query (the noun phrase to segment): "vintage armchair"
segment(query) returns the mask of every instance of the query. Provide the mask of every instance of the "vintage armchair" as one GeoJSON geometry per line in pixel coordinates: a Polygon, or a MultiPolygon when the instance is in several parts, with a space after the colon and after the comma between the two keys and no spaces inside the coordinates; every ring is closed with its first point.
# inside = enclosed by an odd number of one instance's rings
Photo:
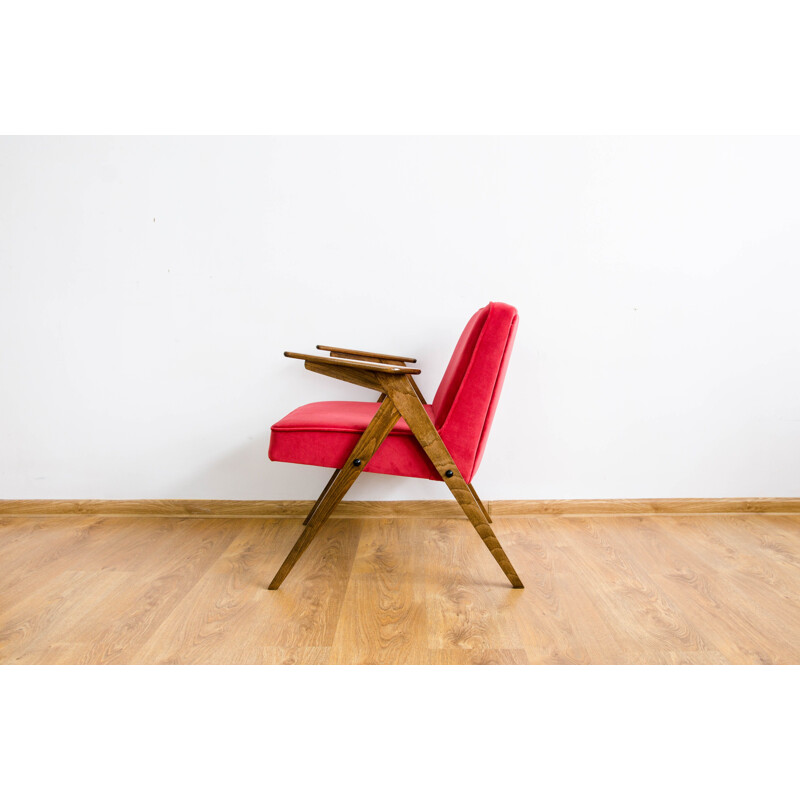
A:
{"type": "Polygon", "coordinates": [[[380,392],[378,402],[327,401],[300,406],[271,427],[269,451],[270,460],[334,468],[333,475],[303,523],[305,528],[268,587],[276,590],[362,471],[444,481],[515,589],[524,587],[492,530],[490,516],[471,484],[481,460],[505,376],[519,318],[516,309],[504,303],[491,303],[474,314],[461,335],[432,403],[427,405],[413,377],[421,370],[407,365],[417,363],[411,358],[320,345],[317,349],[329,353],[329,357],[286,352],[287,357],[304,360],[306,369],[380,392]]]}

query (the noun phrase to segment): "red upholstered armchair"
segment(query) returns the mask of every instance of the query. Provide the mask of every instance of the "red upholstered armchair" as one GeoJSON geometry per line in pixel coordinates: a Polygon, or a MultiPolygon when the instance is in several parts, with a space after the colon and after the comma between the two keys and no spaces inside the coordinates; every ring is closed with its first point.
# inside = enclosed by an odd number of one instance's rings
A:
{"type": "Polygon", "coordinates": [[[329,467],[336,470],[304,522],[305,529],[268,588],[277,589],[330,514],[362,471],[444,481],[515,589],[524,587],[491,529],[491,519],[471,484],[481,460],[505,376],[519,318],[516,309],[504,303],[491,303],[474,314],[462,333],[431,405],[426,403],[414,380],[416,359],[318,345],[318,349],[329,352],[331,357],[285,352],[286,357],[303,359],[306,369],[380,392],[379,402],[328,401],[301,406],[272,426],[269,453],[270,460],[329,467]]]}

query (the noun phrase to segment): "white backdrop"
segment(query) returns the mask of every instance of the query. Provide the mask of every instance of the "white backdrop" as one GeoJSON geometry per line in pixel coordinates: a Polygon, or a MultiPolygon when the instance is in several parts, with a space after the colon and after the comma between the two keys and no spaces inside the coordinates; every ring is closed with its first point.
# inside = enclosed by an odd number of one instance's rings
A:
{"type": "MultiPolygon", "coordinates": [[[[313,374],[281,356],[283,349],[311,351],[318,342],[418,356],[421,388],[431,397],[465,320],[489,299],[513,303],[521,313],[517,344],[476,486],[485,499],[799,495],[800,482],[800,140],[795,138],[3,138],[0,144],[0,498],[170,498],[301,499],[314,497],[328,478],[326,470],[267,461],[268,426],[297,405],[321,399],[374,399],[373,393],[313,374]]],[[[349,498],[444,498],[447,490],[432,482],[364,475],[349,498]]]]}

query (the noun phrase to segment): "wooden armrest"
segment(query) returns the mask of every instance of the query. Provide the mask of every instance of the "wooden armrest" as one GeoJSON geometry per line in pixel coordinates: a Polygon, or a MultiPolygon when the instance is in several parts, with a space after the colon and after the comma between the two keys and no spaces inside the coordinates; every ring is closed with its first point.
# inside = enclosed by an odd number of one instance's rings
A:
{"type": "Polygon", "coordinates": [[[422,373],[420,369],[402,366],[336,358],[316,355],[303,354],[286,351],[283,356],[303,360],[309,363],[322,365],[344,367],[372,372],[376,372],[392,374],[405,374],[409,375],[422,373]]]}
{"type": "Polygon", "coordinates": [[[318,350],[326,351],[338,357],[345,356],[355,356],[370,359],[377,359],[389,362],[416,363],[416,358],[405,357],[344,348],[317,345],[318,350]]]}

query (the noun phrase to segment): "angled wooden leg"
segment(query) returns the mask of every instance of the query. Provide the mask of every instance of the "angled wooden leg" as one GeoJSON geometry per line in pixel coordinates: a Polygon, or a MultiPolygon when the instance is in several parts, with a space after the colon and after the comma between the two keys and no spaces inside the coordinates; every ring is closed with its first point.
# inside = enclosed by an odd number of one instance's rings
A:
{"type": "Polygon", "coordinates": [[[468,486],[452,461],[454,477],[444,480],[453,495],[493,556],[503,570],[511,585],[515,588],[524,588],[524,585],[501,546],[489,524],[484,517],[479,504],[469,491],[468,486]],[[460,483],[466,488],[466,494],[461,487],[460,483]]]}
{"type": "Polygon", "coordinates": [[[462,476],[440,436],[433,422],[426,412],[416,393],[405,375],[381,375],[380,379],[386,392],[403,417],[466,515],[507,577],[514,588],[524,588],[520,579],[497,539],[475,496],[462,476]]]}
{"type": "Polygon", "coordinates": [[[386,397],[341,469],[337,472],[329,488],[319,502],[313,518],[300,536],[274,577],[268,588],[272,590],[278,589],[297,561],[316,535],[318,531],[363,470],[369,460],[394,427],[400,416],[391,399],[386,397]]]}
{"type": "Polygon", "coordinates": [[[340,471],[339,469],[336,469],[329,480],[316,502],[303,522],[304,527],[310,522],[321,503],[340,471]]]}
{"type": "Polygon", "coordinates": [[[479,506],[487,522],[491,524],[492,520],[490,517],[486,508],[480,499],[471,483],[467,484],[467,485],[473,497],[479,506]]]}

